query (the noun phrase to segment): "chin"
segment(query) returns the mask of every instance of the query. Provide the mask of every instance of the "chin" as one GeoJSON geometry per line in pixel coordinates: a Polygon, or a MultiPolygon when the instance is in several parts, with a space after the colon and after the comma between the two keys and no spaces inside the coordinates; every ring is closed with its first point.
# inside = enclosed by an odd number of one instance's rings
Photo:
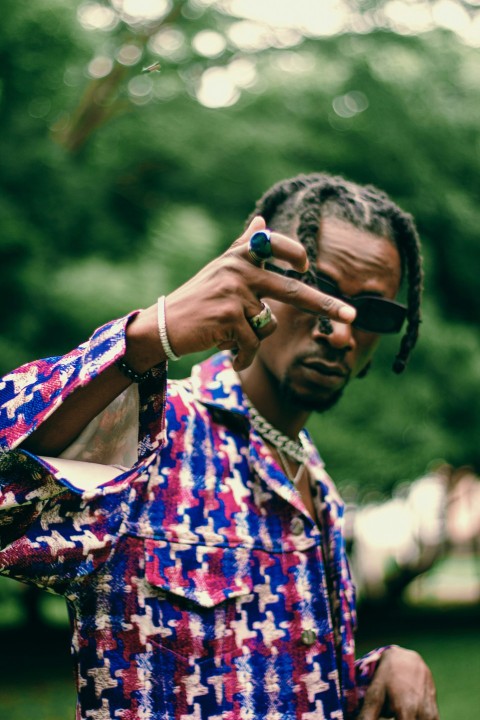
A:
{"type": "Polygon", "coordinates": [[[317,392],[308,392],[308,390],[301,391],[295,388],[287,377],[281,384],[281,390],[285,397],[293,404],[301,410],[311,412],[316,412],[321,413],[326,411],[335,406],[342,396],[345,388],[343,387],[336,391],[331,392],[322,396],[317,392]]]}

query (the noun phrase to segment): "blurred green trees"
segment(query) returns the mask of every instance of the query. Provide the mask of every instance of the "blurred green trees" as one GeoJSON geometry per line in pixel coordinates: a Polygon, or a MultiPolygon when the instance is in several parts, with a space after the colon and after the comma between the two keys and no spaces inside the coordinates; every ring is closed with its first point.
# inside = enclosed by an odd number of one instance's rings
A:
{"type": "MultiPolygon", "coordinates": [[[[60,353],[79,343],[100,323],[151,301],[177,285],[238,236],[256,198],[277,179],[302,172],[325,170],[379,186],[416,217],[425,248],[426,298],[422,338],[406,373],[398,378],[389,371],[397,341],[385,342],[370,378],[349,389],[349,398],[326,416],[313,419],[311,427],[331,472],[340,484],[361,488],[361,494],[389,490],[394,483],[420,475],[431,461],[441,457],[452,463],[480,466],[478,441],[480,373],[478,319],[480,141],[477,127],[480,90],[477,49],[462,43],[453,33],[438,29],[416,37],[379,29],[314,38],[292,31],[263,30],[249,48],[244,22],[213,4],[197,0],[157,3],[158,15],[140,23],[120,9],[122,3],[62,3],[57,0],[3,1],[0,37],[0,188],[0,280],[4,313],[0,320],[0,367],[3,372],[35,356],[60,353]],[[159,60],[161,72],[141,73],[142,68],[159,60]],[[217,86],[217,98],[208,95],[208,84],[217,86]]],[[[187,374],[191,359],[185,359],[173,372],[187,374]]]]}

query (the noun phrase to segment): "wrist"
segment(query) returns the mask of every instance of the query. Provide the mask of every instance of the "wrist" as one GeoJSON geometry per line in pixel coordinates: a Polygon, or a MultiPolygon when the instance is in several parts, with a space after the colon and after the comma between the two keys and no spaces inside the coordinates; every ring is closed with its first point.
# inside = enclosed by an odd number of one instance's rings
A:
{"type": "Polygon", "coordinates": [[[157,315],[158,331],[163,351],[169,360],[175,361],[180,359],[180,355],[177,355],[171,345],[167,329],[165,296],[159,296],[157,303],[157,315]]]}
{"type": "Polygon", "coordinates": [[[143,374],[156,365],[167,360],[167,357],[161,343],[158,329],[157,314],[157,305],[153,305],[145,309],[139,311],[130,321],[127,325],[125,334],[126,342],[124,357],[125,362],[139,374],[143,374]]]}

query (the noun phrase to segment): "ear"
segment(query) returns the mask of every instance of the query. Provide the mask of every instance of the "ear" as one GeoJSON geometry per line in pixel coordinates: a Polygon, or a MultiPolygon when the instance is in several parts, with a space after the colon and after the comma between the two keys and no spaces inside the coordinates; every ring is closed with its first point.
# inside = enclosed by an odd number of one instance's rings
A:
{"type": "Polygon", "coordinates": [[[368,373],[371,367],[372,363],[371,359],[365,366],[356,376],[356,378],[361,379],[365,377],[368,373]]]}

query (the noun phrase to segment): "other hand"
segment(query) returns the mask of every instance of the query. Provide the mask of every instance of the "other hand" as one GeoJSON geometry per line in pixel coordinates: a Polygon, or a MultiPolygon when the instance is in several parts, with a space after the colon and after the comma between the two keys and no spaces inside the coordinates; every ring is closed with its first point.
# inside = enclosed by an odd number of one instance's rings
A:
{"type": "Polygon", "coordinates": [[[377,720],[381,718],[394,718],[398,720],[439,720],[439,713],[436,700],[436,691],[432,675],[428,667],[418,653],[395,646],[384,651],[372,681],[365,695],[364,704],[358,720],[377,720]]]}

